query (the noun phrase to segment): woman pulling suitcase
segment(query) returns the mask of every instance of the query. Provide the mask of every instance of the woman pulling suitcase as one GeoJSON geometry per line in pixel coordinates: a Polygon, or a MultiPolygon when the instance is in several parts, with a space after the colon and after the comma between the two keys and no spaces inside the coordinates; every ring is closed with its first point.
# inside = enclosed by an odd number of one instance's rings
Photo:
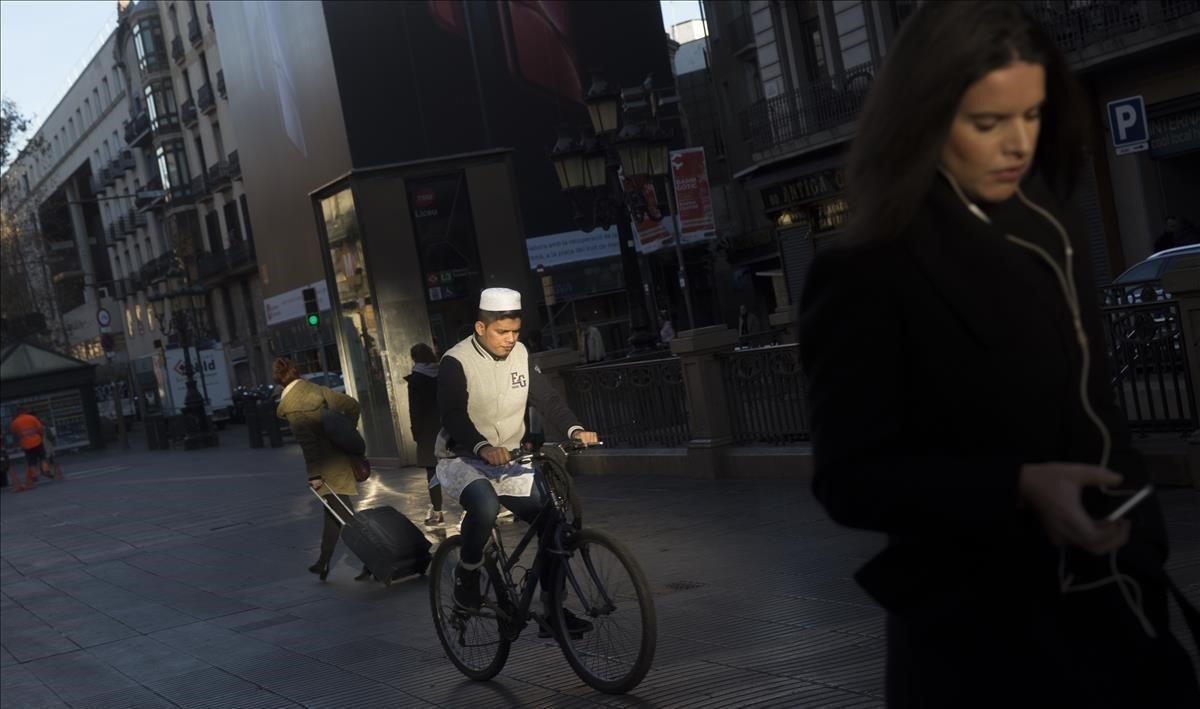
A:
{"type": "MultiPolygon", "coordinates": [[[[354,424],[358,421],[360,407],[356,399],[302,379],[294,362],[287,358],[277,358],[273,365],[273,378],[283,389],[276,416],[287,420],[304,457],[308,482],[312,489],[325,498],[324,524],[319,559],[308,569],[323,581],[328,577],[330,563],[342,524],[330,510],[331,506],[344,511],[341,517],[353,511],[352,498],[358,494],[357,483],[354,473],[354,458],[336,447],[325,434],[321,411],[326,408],[336,410],[354,424]]],[[[361,579],[369,576],[365,567],[361,579]]]]}

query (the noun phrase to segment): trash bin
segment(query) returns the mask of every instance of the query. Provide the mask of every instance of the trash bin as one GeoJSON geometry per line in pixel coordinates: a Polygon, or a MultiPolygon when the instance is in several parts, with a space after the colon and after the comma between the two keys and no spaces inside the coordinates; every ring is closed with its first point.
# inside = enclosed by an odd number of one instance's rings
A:
{"type": "Polygon", "coordinates": [[[263,448],[263,432],[262,423],[256,403],[248,401],[243,404],[243,414],[249,437],[249,444],[251,448],[263,448]]]}
{"type": "Polygon", "coordinates": [[[282,446],[282,435],[279,418],[276,415],[276,404],[272,401],[259,402],[257,411],[261,424],[266,434],[272,448],[277,448],[282,446]]]}

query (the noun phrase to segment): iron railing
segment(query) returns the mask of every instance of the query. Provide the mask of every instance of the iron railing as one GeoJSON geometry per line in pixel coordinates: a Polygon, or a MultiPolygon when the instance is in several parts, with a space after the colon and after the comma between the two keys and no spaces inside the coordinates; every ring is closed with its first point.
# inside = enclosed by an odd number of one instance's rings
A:
{"type": "Polygon", "coordinates": [[[240,158],[237,150],[233,150],[227,157],[229,175],[233,178],[239,178],[241,174],[240,158]]]}
{"type": "Polygon", "coordinates": [[[197,18],[191,18],[188,23],[188,34],[189,40],[194,46],[198,46],[202,40],[202,31],[199,22],[197,18]]]}
{"type": "Polygon", "coordinates": [[[217,85],[217,91],[220,96],[227,99],[227,91],[223,69],[217,71],[216,75],[217,85]]]}
{"type": "Polygon", "coordinates": [[[758,102],[749,109],[749,118],[752,147],[756,152],[801,139],[810,135],[852,122],[857,116],[864,102],[875,72],[874,63],[866,62],[833,76],[758,102]]]}
{"type": "Polygon", "coordinates": [[[184,125],[190,127],[197,123],[198,119],[198,113],[195,101],[189,97],[180,107],[180,113],[182,121],[184,125]]]}
{"type": "Polygon", "coordinates": [[[732,437],[735,445],[767,444],[782,445],[808,440],[810,436],[805,388],[800,366],[798,346],[793,344],[744,349],[720,355],[729,411],[732,437]]]}
{"type": "Polygon", "coordinates": [[[680,359],[671,357],[632,363],[618,363],[574,368],[563,373],[569,401],[575,413],[592,428],[601,432],[607,444],[618,447],[672,447],[684,445],[691,438],[680,359]]]}
{"type": "Polygon", "coordinates": [[[183,42],[182,37],[177,35],[172,39],[171,46],[171,53],[172,57],[176,63],[182,65],[185,55],[184,43],[183,42]]]}
{"type": "Polygon", "coordinates": [[[138,111],[131,120],[124,123],[124,136],[125,140],[128,145],[138,145],[150,137],[150,119],[148,114],[143,108],[135,107],[138,111]]]}
{"type": "Polygon", "coordinates": [[[1124,0],[1092,0],[1087,3],[1041,0],[1025,3],[1027,8],[1063,52],[1074,52],[1092,45],[1178,19],[1186,15],[1200,13],[1200,0],[1164,0],[1155,3],[1124,0]],[[1152,4],[1161,8],[1161,13],[1154,13],[1152,4]]]}
{"type": "Polygon", "coordinates": [[[1188,361],[1187,344],[1183,338],[1179,305],[1157,282],[1106,287],[1101,293],[1102,313],[1112,375],[1112,385],[1116,399],[1132,431],[1140,433],[1161,432],[1188,432],[1200,427],[1188,361]]]}
{"type": "Polygon", "coordinates": [[[254,263],[256,258],[256,254],[253,242],[247,239],[235,238],[231,238],[229,248],[225,250],[226,255],[226,259],[230,268],[234,269],[242,265],[254,263]]]}

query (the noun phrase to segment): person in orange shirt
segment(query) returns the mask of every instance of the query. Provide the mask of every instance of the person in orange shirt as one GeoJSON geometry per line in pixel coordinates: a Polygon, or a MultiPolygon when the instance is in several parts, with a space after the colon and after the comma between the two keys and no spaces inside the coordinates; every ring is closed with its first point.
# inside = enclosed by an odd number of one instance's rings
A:
{"type": "Polygon", "coordinates": [[[21,492],[35,486],[38,470],[46,464],[46,455],[43,443],[44,428],[40,420],[28,409],[22,409],[10,424],[9,429],[26,455],[26,484],[21,486],[19,476],[15,469],[10,471],[10,478],[14,492],[21,492]]]}

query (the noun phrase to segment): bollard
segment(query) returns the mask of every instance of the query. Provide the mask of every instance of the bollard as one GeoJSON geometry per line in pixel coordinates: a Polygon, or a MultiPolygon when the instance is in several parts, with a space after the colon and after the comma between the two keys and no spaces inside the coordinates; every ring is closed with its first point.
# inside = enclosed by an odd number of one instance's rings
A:
{"type": "Polygon", "coordinates": [[[263,437],[262,422],[259,414],[257,402],[251,401],[243,401],[243,407],[244,417],[248,432],[250,447],[257,449],[263,447],[263,437]]]}
{"type": "Polygon", "coordinates": [[[260,402],[258,411],[260,420],[266,432],[271,448],[278,448],[282,446],[282,434],[279,420],[275,415],[276,405],[273,401],[260,402]]]}

